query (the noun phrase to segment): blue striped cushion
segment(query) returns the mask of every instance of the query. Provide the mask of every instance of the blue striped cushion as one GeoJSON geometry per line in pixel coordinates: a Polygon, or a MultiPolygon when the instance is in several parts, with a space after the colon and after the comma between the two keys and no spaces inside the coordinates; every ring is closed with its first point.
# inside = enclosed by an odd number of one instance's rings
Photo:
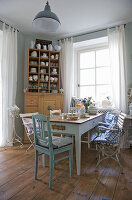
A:
{"type": "Polygon", "coordinates": [[[95,133],[94,133],[91,135],[90,142],[100,143],[113,144],[118,144],[118,139],[120,136],[120,132],[119,128],[118,127],[115,128],[118,128],[118,130],[116,131],[112,131],[108,130],[104,133],[99,133],[101,134],[95,133]]]}
{"type": "MultiPolygon", "coordinates": [[[[72,138],[70,137],[64,138],[62,137],[52,136],[52,141],[53,147],[54,149],[66,146],[72,144],[72,138]]],[[[46,136],[46,140],[38,139],[38,143],[39,145],[44,147],[49,148],[48,136],[47,138],[46,136]]]]}

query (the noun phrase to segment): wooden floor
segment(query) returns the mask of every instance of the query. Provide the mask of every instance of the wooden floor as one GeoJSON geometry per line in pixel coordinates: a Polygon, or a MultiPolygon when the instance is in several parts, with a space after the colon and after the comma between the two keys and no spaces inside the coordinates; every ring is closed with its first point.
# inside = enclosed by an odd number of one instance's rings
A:
{"type": "Polygon", "coordinates": [[[96,158],[96,150],[88,150],[86,144],[82,144],[82,163],[81,176],[76,176],[75,160],[74,156],[74,169],[72,178],[69,177],[68,160],[62,161],[56,164],[56,168],[53,174],[53,186],[52,190],[48,189],[49,173],[49,167],[43,168],[40,159],[39,165],[38,176],[38,180],[34,181],[34,149],[30,150],[26,156],[25,152],[26,146],[24,148],[14,147],[6,149],[0,149],[0,200],[4,200],[8,199],[13,200],[31,200],[29,199],[38,200],[98,200],[102,200],[102,198],[106,198],[116,200],[132,200],[132,149],[125,150],[121,152],[120,157],[121,162],[124,168],[124,174],[120,174],[119,168],[114,161],[110,160],[104,161],[100,166],[98,172],[95,172],[96,158]]]}

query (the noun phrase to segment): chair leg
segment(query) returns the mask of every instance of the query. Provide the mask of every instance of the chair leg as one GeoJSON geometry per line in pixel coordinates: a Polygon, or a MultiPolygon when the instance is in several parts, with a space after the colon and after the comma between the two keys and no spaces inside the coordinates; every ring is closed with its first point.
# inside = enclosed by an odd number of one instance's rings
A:
{"type": "Polygon", "coordinates": [[[122,175],[123,173],[123,168],[120,162],[117,154],[116,155],[116,159],[120,167],[121,171],[122,175]]]}
{"type": "Polygon", "coordinates": [[[27,154],[29,149],[33,146],[34,148],[33,144],[31,144],[26,151],[26,155],[27,154]]]}
{"type": "Polygon", "coordinates": [[[34,174],[35,181],[37,179],[37,175],[38,167],[38,152],[39,151],[35,150],[35,176],[34,174]]]}
{"type": "Polygon", "coordinates": [[[70,177],[72,177],[72,173],[73,163],[73,149],[72,149],[70,150],[69,151],[69,167],[70,173],[70,177]]]}
{"type": "Polygon", "coordinates": [[[53,155],[53,168],[55,168],[55,155],[53,155]]]}
{"type": "Polygon", "coordinates": [[[53,156],[54,155],[50,154],[49,159],[49,164],[50,168],[49,173],[50,171],[49,178],[49,188],[51,189],[52,188],[52,184],[53,170],[53,156]]]}
{"type": "Polygon", "coordinates": [[[26,151],[26,153],[27,153],[29,149],[33,146],[35,149],[34,143],[31,139],[30,136],[27,135],[29,140],[31,144],[26,151]]]}

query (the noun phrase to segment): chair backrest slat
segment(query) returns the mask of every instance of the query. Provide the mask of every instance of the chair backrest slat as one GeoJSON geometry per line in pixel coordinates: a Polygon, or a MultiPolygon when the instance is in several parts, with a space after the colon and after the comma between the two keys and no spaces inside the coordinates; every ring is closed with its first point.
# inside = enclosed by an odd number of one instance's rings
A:
{"type": "Polygon", "coordinates": [[[127,115],[121,112],[118,117],[117,125],[118,125],[122,132],[122,130],[124,125],[124,121],[126,116],[127,115]]]}
{"type": "Polygon", "coordinates": [[[39,139],[40,139],[46,142],[48,141],[49,148],[53,148],[52,142],[51,131],[50,126],[49,117],[39,114],[40,115],[33,115],[32,118],[33,122],[34,134],[35,145],[37,144],[39,139]]]}
{"type": "Polygon", "coordinates": [[[55,117],[61,116],[61,110],[50,110],[50,118],[55,117]]]}

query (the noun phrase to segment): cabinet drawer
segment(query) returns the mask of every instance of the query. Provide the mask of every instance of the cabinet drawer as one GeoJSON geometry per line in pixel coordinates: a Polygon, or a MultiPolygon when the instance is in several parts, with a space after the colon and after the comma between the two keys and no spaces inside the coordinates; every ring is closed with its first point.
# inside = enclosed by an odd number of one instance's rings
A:
{"type": "Polygon", "coordinates": [[[25,109],[25,113],[33,113],[38,112],[38,107],[36,106],[26,106],[25,109]]]}
{"type": "Polygon", "coordinates": [[[91,124],[92,128],[93,128],[99,124],[97,123],[102,121],[102,116],[101,116],[97,118],[95,118],[95,119],[91,121],[91,124]]]}
{"type": "Polygon", "coordinates": [[[28,106],[34,106],[32,105],[37,106],[38,104],[38,96],[26,96],[25,99],[25,105],[28,106]]]}

